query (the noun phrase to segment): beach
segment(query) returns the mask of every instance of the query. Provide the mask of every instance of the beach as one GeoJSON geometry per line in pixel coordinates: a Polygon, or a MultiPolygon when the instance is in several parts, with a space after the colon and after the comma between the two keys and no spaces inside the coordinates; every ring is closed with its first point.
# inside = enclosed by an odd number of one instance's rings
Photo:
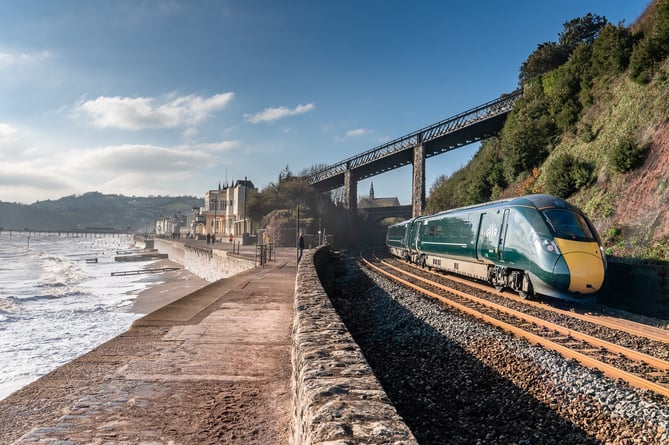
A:
{"type": "MultiPolygon", "coordinates": [[[[264,268],[254,268],[210,284],[184,269],[141,276],[142,291],[130,295],[124,309],[135,320],[130,328],[40,378],[0,402],[0,443],[32,444],[39,443],[180,443],[270,445],[287,443],[290,434],[291,366],[290,357],[295,266],[280,262],[264,268]]],[[[181,267],[173,262],[163,260],[140,266],[148,268],[181,267]]]]}
{"type": "Polygon", "coordinates": [[[0,254],[0,367],[0,400],[17,390],[128,330],[136,320],[209,284],[177,263],[169,260],[129,262],[116,262],[115,258],[120,250],[137,249],[131,237],[61,237],[50,235],[32,235],[29,248],[26,237],[1,233],[0,254]],[[154,273],[113,275],[142,269],[173,268],[177,270],[154,273]]]}

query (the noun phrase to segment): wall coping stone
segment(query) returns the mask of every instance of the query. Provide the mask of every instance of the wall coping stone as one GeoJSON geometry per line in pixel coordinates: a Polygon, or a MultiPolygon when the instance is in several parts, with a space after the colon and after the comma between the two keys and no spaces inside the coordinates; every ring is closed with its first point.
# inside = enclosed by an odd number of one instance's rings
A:
{"type": "Polygon", "coordinates": [[[313,250],[305,250],[297,271],[294,304],[295,310],[292,337],[292,353],[293,375],[292,379],[293,403],[292,445],[392,444],[397,445],[415,445],[417,441],[387,396],[363,355],[334,308],[319,279],[318,268],[327,267],[330,254],[329,246],[323,246],[313,250]]]}

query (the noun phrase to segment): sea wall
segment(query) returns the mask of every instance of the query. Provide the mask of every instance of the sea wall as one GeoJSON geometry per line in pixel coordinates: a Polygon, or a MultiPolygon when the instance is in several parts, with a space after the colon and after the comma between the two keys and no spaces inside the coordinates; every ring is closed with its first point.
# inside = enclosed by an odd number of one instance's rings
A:
{"type": "Polygon", "coordinates": [[[157,238],[153,240],[155,249],[162,253],[167,253],[169,259],[178,263],[191,272],[208,281],[213,282],[228,277],[255,267],[255,260],[244,256],[232,254],[228,251],[199,246],[194,244],[190,244],[157,238]]]}
{"type": "Polygon", "coordinates": [[[417,444],[415,438],[399,415],[375,376],[359,348],[336,312],[319,279],[318,271],[328,267],[330,251],[326,246],[313,251],[306,251],[298,267],[296,279],[295,309],[292,338],[293,390],[293,406],[292,439],[294,445],[363,443],[368,444],[417,444]]]}

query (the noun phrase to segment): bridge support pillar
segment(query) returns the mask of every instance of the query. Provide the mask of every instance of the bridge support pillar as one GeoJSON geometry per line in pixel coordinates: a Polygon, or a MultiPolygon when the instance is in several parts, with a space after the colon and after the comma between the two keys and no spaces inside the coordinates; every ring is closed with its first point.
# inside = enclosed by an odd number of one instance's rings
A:
{"type": "Polygon", "coordinates": [[[416,217],[422,215],[424,209],[426,196],[425,189],[425,148],[422,143],[414,147],[413,158],[413,170],[412,193],[412,217],[416,217]]]}
{"type": "Polygon", "coordinates": [[[357,179],[354,173],[348,168],[344,173],[344,206],[347,210],[346,220],[348,241],[350,245],[355,245],[356,242],[355,231],[357,212],[357,179]]]}

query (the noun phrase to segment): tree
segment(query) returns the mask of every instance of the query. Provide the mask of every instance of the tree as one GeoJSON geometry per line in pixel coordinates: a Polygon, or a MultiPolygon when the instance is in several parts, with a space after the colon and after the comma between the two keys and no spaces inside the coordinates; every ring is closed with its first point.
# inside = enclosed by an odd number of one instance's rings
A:
{"type": "Polygon", "coordinates": [[[278,180],[280,184],[282,181],[289,180],[293,177],[293,175],[288,165],[287,164],[279,174],[278,180]]]}
{"type": "Polygon", "coordinates": [[[570,154],[560,154],[550,164],[545,173],[545,188],[547,193],[566,199],[576,191],[590,182],[592,171],[592,166],[580,161],[570,154]]]}
{"type": "Polygon", "coordinates": [[[502,133],[500,155],[502,161],[505,179],[509,184],[514,182],[520,174],[540,165],[550,152],[553,140],[558,134],[554,119],[549,113],[548,99],[543,92],[541,84],[535,82],[525,88],[523,98],[519,99],[513,111],[509,114],[502,133]]]}
{"type": "Polygon", "coordinates": [[[580,18],[575,18],[563,24],[564,31],[559,34],[559,45],[570,55],[581,43],[592,44],[597,37],[601,29],[608,23],[605,17],[595,15],[589,13],[580,18]]]}
{"type": "Polygon", "coordinates": [[[649,20],[645,21],[643,30],[637,36],[638,42],[634,47],[633,51],[630,57],[630,77],[639,83],[646,83],[650,81],[658,66],[669,54],[669,0],[658,0],[652,4],[654,11],[649,20]]]}
{"type": "Polygon", "coordinates": [[[545,42],[538,45],[537,48],[520,67],[519,82],[521,85],[534,78],[550,71],[558,67],[567,61],[568,55],[556,42],[545,42]]]}
{"type": "Polygon", "coordinates": [[[620,25],[616,26],[608,24],[603,27],[593,45],[591,60],[592,72],[593,76],[598,76],[603,75],[607,77],[621,73],[627,68],[632,50],[633,46],[633,39],[629,31],[620,25]]]}
{"type": "Polygon", "coordinates": [[[559,42],[545,42],[538,45],[536,49],[521,66],[519,76],[519,81],[521,85],[534,78],[549,72],[559,67],[568,61],[571,54],[582,44],[590,45],[594,42],[600,31],[607,22],[605,18],[588,13],[585,17],[573,19],[563,25],[564,30],[559,35],[559,42]]]}

